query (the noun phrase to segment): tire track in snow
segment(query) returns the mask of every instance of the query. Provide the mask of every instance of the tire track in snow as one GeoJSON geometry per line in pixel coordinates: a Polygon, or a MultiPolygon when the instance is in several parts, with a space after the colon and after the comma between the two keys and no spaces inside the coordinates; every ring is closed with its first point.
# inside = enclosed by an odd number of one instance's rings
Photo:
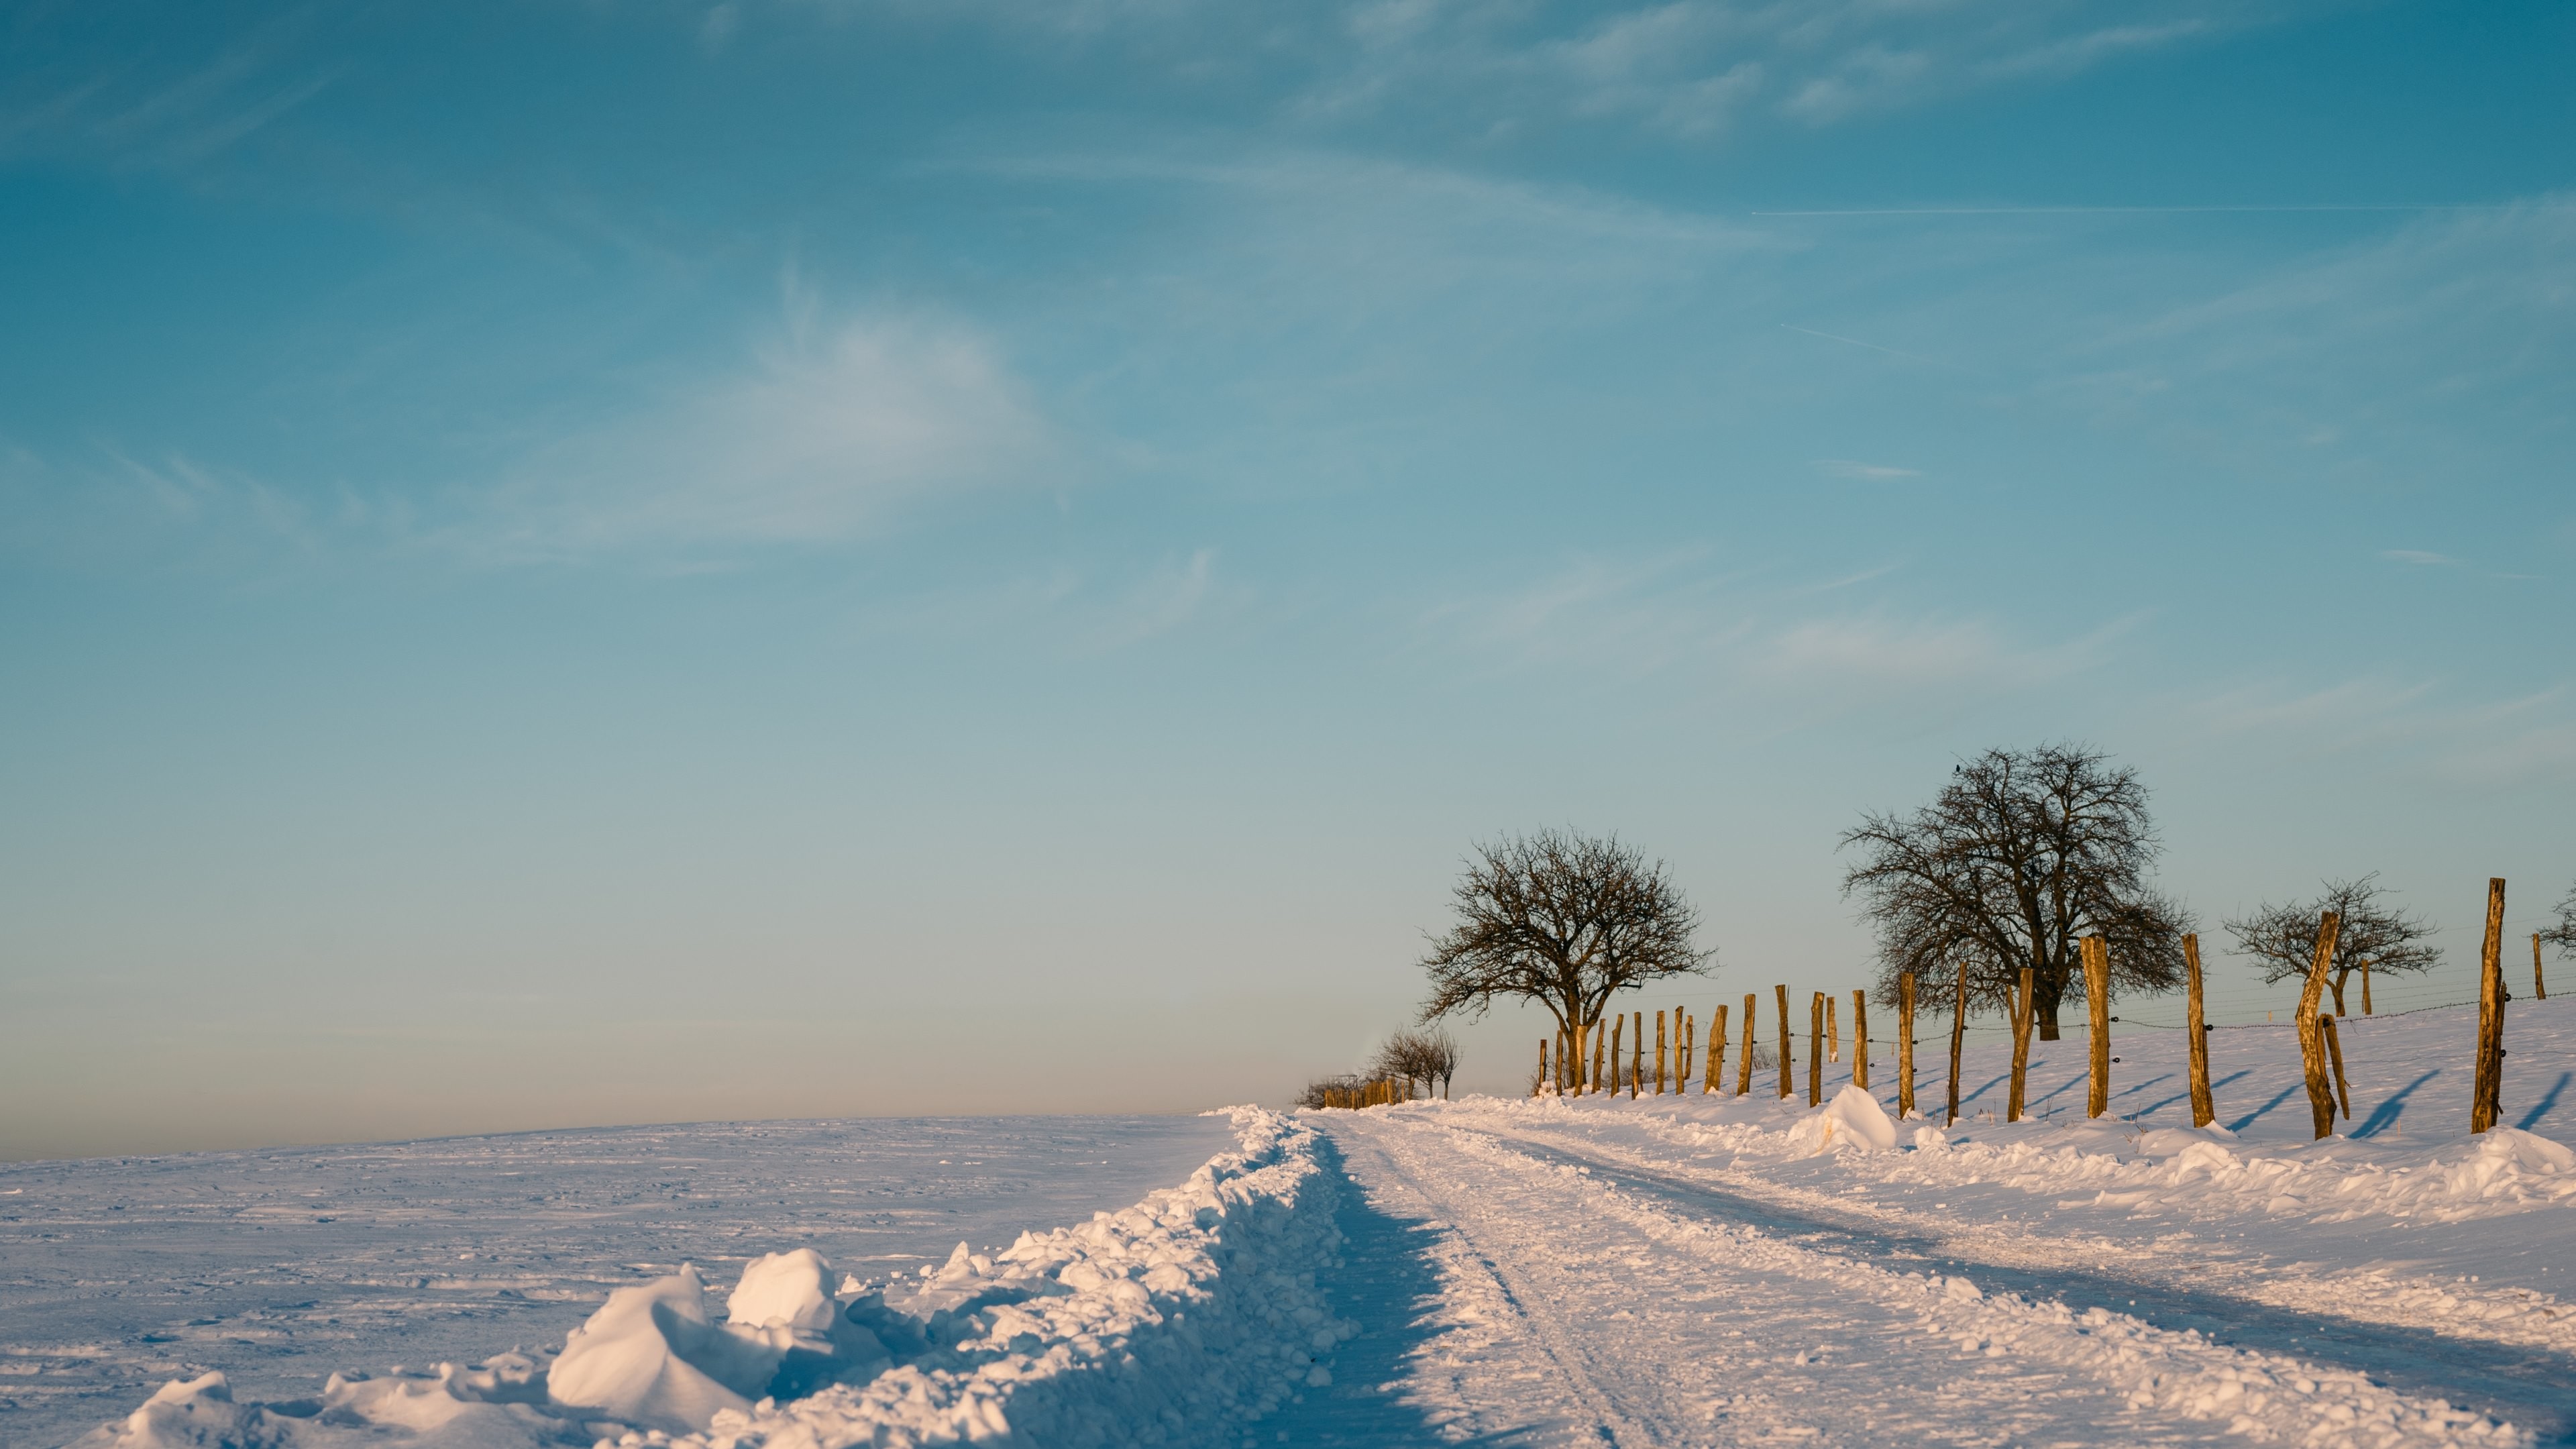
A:
{"type": "Polygon", "coordinates": [[[1536,1288],[1524,1273],[1506,1263],[1482,1241],[1487,1234],[1468,1224],[1485,1216],[1476,1210],[1460,1213],[1456,1204],[1443,1201],[1404,1160],[1385,1150],[1382,1142],[1371,1142],[1378,1166],[1416,1201],[1446,1209],[1460,1250],[1443,1254],[1451,1288],[1468,1288],[1474,1297],[1498,1300],[1515,1324],[1533,1339],[1549,1366],[1594,1423],[1592,1433],[1578,1436],[1627,1448],[1664,1442],[1616,1410],[1587,1364],[1589,1357],[1548,1306],[1548,1296],[1536,1288]],[[1475,1286],[1455,1281],[1470,1270],[1490,1283],[1490,1293],[1473,1293],[1475,1286]]]}
{"type": "Polygon", "coordinates": [[[1375,1158],[1452,1221],[1480,1254],[1517,1272],[1524,1306],[1545,1301],[1613,1408],[1641,1433],[1667,1443],[1744,1443],[1815,1437],[1860,1442],[2007,1443],[2191,1443],[2260,1440],[2369,1445],[2530,1442],[2522,1431],[2441,1403],[2403,1397],[2353,1374],[2166,1331],[2121,1314],[1985,1296],[1965,1280],[1898,1273],[1784,1241],[1749,1227],[1686,1217],[1572,1166],[1548,1163],[1490,1137],[1421,1118],[1333,1119],[1334,1134],[1377,1150],[1348,1159],[1364,1182],[1375,1158]]]}
{"type": "Polygon", "coordinates": [[[2136,1243],[1972,1225],[1956,1229],[1923,1223],[1918,1217],[1769,1182],[1755,1175],[1651,1158],[1631,1149],[1546,1131],[1500,1130],[1481,1122],[1477,1128],[1545,1160],[1576,1165],[1700,1217],[1756,1226],[1799,1239],[1830,1235],[1811,1246],[1840,1256],[1913,1259],[1932,1267],[1973,1268],[1989,1280],[2000,1270],[2006,1287],[2118,1311],[2169,1327],[2195,1329],[2223,1342],[2296,1345],[2303,1355],[2360,1370],[2414,1392],[2450,1397],[2556,1437],[2576,1429],[2576,1383],[2569,1382],[2570,1358],[2556,1339],[2544,1345],[2504,1339],[2475,1340],[2448,1321],[2403,1312],[2422,1285],[2403,1277],[2322,1279],[2274,1273],[2268,1280],[2247,1266],[2205,1252],[2181,1263],[2136,1243]]]}
{"type": "MultiPolygon", "coordinates": [[[[2118,1272],[2095,1272],[2133,1290],[2206,1298],[2215,1292],[2305,1317],[2324,1333],[2331,1321],[2440,1334],[2522,1350],[2504,1361],[2535,1383],[2563,1381],[2576,1363],[2576,1316],[2540,1294],[2479,1294],[2455,1281],[2387,1270],[2324,1275],[2283,1271],[2282,1265],[2240,1259],[2198,1237],[2180,1255],[2153,1243],[2088,1234],[2037,1232],[2018,1222],[2008,1231],[1990,1223],[1929,1223],[1921,1216],[1777,1182],[1760,1174],[1656,1157],[1631,1146],[1485,1119],[1476,1126],[1510,1140],[1566,1153],[1606,1169],[1663,1177],[1738,1200],[1761,1215],[1901,1242],[1915,1250],[2006,1269],[2051,1272],[2070,1260],[2121,1265],[2118,1272]]],[[[1675,1134],[1695,1129],[1642,1116],[1623,1123],[1679,1150],[1708,1151],[1709,1144],[1675,1134]]],[[[2498,1362],[2487,1354],[2476,1359],[2484,1368],[2498,1362]]],[[[2453,1349],[2440,1356],[2466,1358],[2453,1349]]]]}

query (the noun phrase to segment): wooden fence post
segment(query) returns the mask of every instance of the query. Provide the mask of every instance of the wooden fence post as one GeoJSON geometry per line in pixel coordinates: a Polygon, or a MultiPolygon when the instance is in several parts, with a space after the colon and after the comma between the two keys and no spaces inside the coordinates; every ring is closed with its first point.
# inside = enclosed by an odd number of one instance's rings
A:
{"type": "Polygon", "coordinates": [[[2107,1109],[2109,1081],[2109,979],[2106,942],[2101,936],[2087,937],[2080,943],[2088,998],[2090,1033],[2090,1077],[2088,1093],[2088,1119],[2101,1117],[2107,1109]]]}
{"type": "Polygon", "coordinates": [[[2533,935],[2533,952],[2535,999],[2545,1001],[2546,995],[2542,964],[2542,933],[2536,931],[2533,935]]]}
{"type": "Polygon", "coordinates": [[[2342,1117],[2346,1122],[2351,1119],[2348,1082],[2345,1071],[2343,1055],[2340,1048],[2336,1018],[2330,1014],[2319,1018],[2319,1027],[2330,1061],[2342,1117]]]}
{"type": "Polygon", "coordinates": [[[1703,1090],[1703,1096],[1721,1094],[1723,1086],[1724,1055],[1728,1037],[1728,1005],[1716,1005],[1710,1024],[1703,1090]]]}
{"type": "Polygon", "coordinates": [[[2500,956],[2505,880],[2492,877],[2481,963],[2479,1038],[2473,1086],[2471,1133],[2480,1135],[2494,1126],[2500,1114],[2500,1090],[2504,1001],[2500,956]]]}
{"type": "Polygon", "coordinates": [[[1898,980],[1898,1045],[1897,1056],[1899,1120],[1910,1117],[1915,1109],[1914,1035],[1915,1025],[1915,975],[1910,971],[1900,973],[1898,980]]]}
{"type": "Polygon", "coordinates": [[[1747,992],[1744,1005],[1743,1042],[1736,1095],[1749,1095],[1755,1051],[1758,994],[1747,992]]]}
{"type": "Polygon", "coordinates": [[[1608,1092],[1614,1096],[1621,1090],[1621,1060],[1628,1017],[1624,1012],[1615,1016],[1609,1045],[1608,1078],[1608,1092]]]}
{"type": "Polygon", "coordinates": [[[2319,1009],[2339,932],[2339,917],[2330,910],[2322,914],[2311,968],[2303,989],[2295,1018],[2316,1138],[2321,1139],[2334,1133],[2335,1108],[2322,1036],[2317,1024],[2319,1009]]]}
{"type": "Polygon", "coordinates": [[[1656,1046],[1654,1094],[1663,1095],[1667,1068],[1666,1011],[1659,1009],[1655,1017],[1656,1046]]]}
{"type": "Polygon", "coordinates": [[[1700,1022],[1695,1013],[1685,1014],[1682,1052],[1676,1075],[1676,1094],[1681,1094],[1683,1082],[1690,1078],[1692,1065],[1697,1058],[1700,1022]]]}
{"type": "Polygon", "coordinates": [[[1645,1030],[1643,1013],[1641,1009],[1635,1013],[1635,1028],[1628,1088],[1632,1100],[1639,1095],[1639,1081],[1644,1065],[1643,1051],[1645,1030]]]}
{"type": "Polygon", "coordinates": [[[1829,999],[1825,992],[1814,992],[1811,1003],[1811,1036],[1808,1060],[1808,1103],[1812,1107],[1820,1104],[1821,1071],[1824,1025],[1829,999]]]}
{"type": "Polygon", "coordinates": [[[1826,1060],[1838,1062],[1841,1058],[1841,1036],[1838,1023],[1837,999],[1832,993],[1824,993],[1825,1028],[1827,1055],[1826,1060]]]}
{"type": "MultiPolygon", "coordinates": [[[[2196,934],[2186,934],[2183,938],[2187,988],[2186,1015],[2188,1077],[2194,1127],[2208,1127],[2214,1120],[2215,1114],[2210,1082],[2208,1056],[2208,1026],[2204,1020],[2203,981],[2196,934]]],[[[2367,1007],[2367,979],[2365,975],[2365,1011],[2367,1007]]]]}
{"type": "Polygon", "coordinates": [[[1968,965],[1963,959],[1958,965],[1953,1030],[1951,1036],[1949,1060],[1949,1081],[1946,1125],[1955,1124],[1959,1115],[1965,1015],[1968,1007],[1968,965]]]}
{"type": "Polygon", "coordinates": [[[1865,992],[1857,989],[1852,993],[1854,998],[1853,1066],[1853,1084],[1865,1090],[1870,1086],[1868,1078],[1870,1045],[1865,1012],[1865,992]]]}
{"type": "Polygon", "coordinates": [[[2362,983],[2362,1000],[2363,1012],[2366,1017],[2373,1014],[2370,971],[2371,961],[2365,957],[2360,964],[2362,983]]]}
{"type": "Polygon", "coordinates": [[[1794,1053],[1792,1047],[1792,1030],[1788,1013],[1787,989],[1784,983],[1776,986],[1778,1013],[1780,1018],[1779,1039],[1780,1054],[1779,1067],[1779,1097],[1785,1100],[1791,1096],[1794,1085],[1794,1053]]]}
{"type": "Polygon", "coordinates": [[[1537,1076],[1534,1081],[1532,1094],[1534,1098],[1544,1095],[1547,1085],[1549,1054],[1549,1043],[1544,1037],[1539,1040],[1537,1076]]]}
{"type": "MultiPolygon", "coordinates": [[[[1603,1054],[1608,1038],[1600,1021],[1596,1019],[1591,1026],[1592,1037],[1590,1070],[1591,1074],[1589,1091],[1595,1093],[1604,1092],[1603,1079],[1604,1062],[1603,1054]]],[[[1614,1081],[1607,1090],[1616,1090],[1614,1081]]],[[[1615,1067],[1615,1054],[1609,1059],[1615,1067]]]]}
{"type": "Polygon", "coordinates": [[[2008,1100],[2007,1122],[2019,1122],[2023,1114],[2035,987],[2033,968],[2023,967],[2019,974],[2019,990],[2013,1006],[2012,1028],[2013,1036],[2013,1055],[2008,1100]]]}

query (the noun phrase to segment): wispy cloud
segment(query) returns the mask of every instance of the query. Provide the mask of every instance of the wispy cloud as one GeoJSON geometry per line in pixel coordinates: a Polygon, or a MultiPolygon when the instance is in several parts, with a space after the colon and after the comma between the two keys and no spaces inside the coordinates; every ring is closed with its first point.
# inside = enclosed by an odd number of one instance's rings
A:
{"type": "Polygon", "coordinates": [[[2435,552],[2407,549],[2381,550],[2381,558],[2407,564],[2426,566],[2457,565],[2461,560],[2435,552]]]}
{"type": "Polygon", "coordinates": [[[1683,552],[1642,560],[1586,559],[1516,590],[1446,602],[1424,617],[1431,638],[1505,670],[1574,668],[1623,678],[1682,673],[1722,692],[1826,714],[1900,701],[1916,709],[1937,709],[2044,688],[2110,661],[2118,640],[2143,622],[2142,615],[2115,619],[2075,636],[2036,640],[1997,620],[1862,605],[1818,614],[1807,599],[1857,586],[1894,571],[1889,566],[1813,581],[1713,570],[1702,554],[1683,552]]]}
{"type": "Polygon", "coordinates": [[[904,510],[930,499],[1020,482],[1062,482],[1049,431],[993,345],[969,328],[921,318],[865,317],[826,331],[792,311],[787,335],[761,350],[738,372],[680,388],[540,446],[513,465],[463,528],[462,541],[498,557],[549,558],[632,550],[837,542],[879,531],[904,510]]]}
{"type": "Polygon", "coordinates": [[[2576,780],[2576,691],[2563,684],[2504,698],[2462,699],[2457,690],[2433,679],[2405,680],[2371,674],[2305,690],[2270,683],[2237,687],[2190,703],[2184,713],[2213,735],[2269,734],[2294,738],[2309,750],[2332,753],[2390,748],[2411,759],[2411,768],[2461,782],[2488,785],[2537,780],[2576,780]]]}
{"type": "Polygon", "coordinates": [[[1920,470],[1910,468],[1843,459],[1816,459],[1811,465],[1822,475],[1834,478],[1867,481],[1891,481],[1922,476],[1920,470]]]}

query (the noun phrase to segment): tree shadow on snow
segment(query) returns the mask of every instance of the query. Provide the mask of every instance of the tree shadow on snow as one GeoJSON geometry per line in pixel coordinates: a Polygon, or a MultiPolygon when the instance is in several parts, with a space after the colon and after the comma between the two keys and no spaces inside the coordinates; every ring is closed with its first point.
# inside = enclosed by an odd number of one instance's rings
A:
{"type": "MultiPolygon", "coordinates": [[[[1397,1217],[1377,1210],[1344,1173],[1344,1198],[1335,1218],[1345,1237],[1341,1263],[1325,1285],[1336,1314],[1362,1325],[1360,1334],[1344,1342],[1332,1356],[1333,1385],[1304,1391],[1302,1399],[1245,1426],[1233,1443],[1248,1445],[1422,1446],[1447,1443],[1500,1448],[1528,1443],[1524,1431],[1447,1440],[1432,1415],[1380,1386],[1400,1384],[1408,1357],[1425,1346],[1434,1334],[1431,1321],[1441,1305],[1441,1285],[1428,1251],[1442,1229],[1425,1219],[1397,1217]]],[[[1328,1137],[1318,1151],[1333,1172],[1343,1174],[1339,1152],[1328,1137]]]]}
{"type": "Polygon", "coordinates": [[[2576,1079],[2576,1072],[2562,1071],[2548,1091],[2537,1104],[2519,1119],[2515,1126],[2528,1131],[2553,1109],[2572,1079],[2576,1079]]]}
{"type": "Polygon", "coordinates": [[[2440,1075],[2440,1068],[2426,1072],[2376,1105],[2363,1123],[2346,1134],[2355,1139],[2369,1138],[2393,1126],[2403,1113],[2407,1099],[2427,1082],[2440,1075]]]}
{"type": "Polygon", "coordinates": [[[2305,1091],[2305,1082],[2303,1078],[2291,1083],[2267,1103],[2228,1125],[2231,1132],[2241,1133],[2261,1118],[2282,1105],[2291,1095],[2305,1091]]]}
{"type": "MultiPolygon", "coordinates": [[[[2150,1104],[2139,1111],[2138,1116],[2150,1115],[2166,1107],[2189,1100],[2189,1092],[2187,1086],[2184,1091],[2150,1104]]],[[[2225,1077],[2217,1079],[2211,1083],[2213,1097],[2218,1089],[2223,1088],[2250,1074],[2250,1069],[2242,1069],[2225,1077]]],[[[2162,1081],[2170,1079],[2171,1074],[2154,1080],[2162,1081]]]]}

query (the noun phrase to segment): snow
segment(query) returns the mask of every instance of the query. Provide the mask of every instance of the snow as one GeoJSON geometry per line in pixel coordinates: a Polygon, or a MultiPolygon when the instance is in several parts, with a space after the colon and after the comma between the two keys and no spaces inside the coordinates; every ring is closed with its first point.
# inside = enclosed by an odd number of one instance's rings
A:
{"type": "Polygon", "coordinates": [[[473,1364],[503,1350],[557,1348],[614,1290],[671,1274],[693,1261],[721,1299],[750,1258],[810,1246],[842,1273],[877,1278],[942,1261],[962,1238],[981,1248],[1008,1244],[1021,1230],[1079,1223],[1180,1180],[1235,1138],[1226,1121],[1183,1116],[905,1119],[715,1124],[561,1131],[367,1145],[0,1164],[0,1446],[59,1446],[132,1411],[163,1382],[220,1370],[242,1402],[319,1402],[334,1369],[384,1376],[389,1365],[473,1364]]]}
{"type": "MultiPolygon", "coordinates": [[[[969,1240],[892,1277],[831,1250],[829,1215],[769,1214],[756,1253],[695,1255],[740,1266],[720,1318],[699,1270],[676,1264],[596,1290],[567,1340],[420,1372],[335,1374],[316,1396],[256,1400],[220,1374],[181,1376],[84,1442],[85,1449],[327,1449],[399,1439],[497,1449],[559,1444],[734,1449],[948,1444],[1700,1444],[1771,1443],[2517,1445],[2576,1440],[2576,1313],[2561,1292],[2576,1266],[2576,1104],[2562,1105],[2576,1014],[2556,1003],[2515,1003],[2511,1061],[2544,1065],[2507,1083],[2507,1127],[2466,1134],[2467,1013],[2347,1022],[2351,1134],[2312,1143],[2288,1032],[2216,1034],[2222,1126],[2193,1128],[2180,1101],[2178,1038],[2123,1036],[2111,1117],[1994,1121],[2006,1048],[1990,1038],[1970,1052],[1960,1121],[1899,1120],[1884,1050],[1864,1091],[1838,1065],[1820,1107],[1775,1095],[1466,1099],[1348,1112],[1230,1111],[1222,1150],[1125,1207],[980,1250],[969,1240]]],[[[2082,1101],[2082,1042],[2037,1045],[2031,1100],[2082,1101]]],[[[1917,1105],[1938,1111],[1940,1064],[1926,1054],[1917,1105]]]]}

